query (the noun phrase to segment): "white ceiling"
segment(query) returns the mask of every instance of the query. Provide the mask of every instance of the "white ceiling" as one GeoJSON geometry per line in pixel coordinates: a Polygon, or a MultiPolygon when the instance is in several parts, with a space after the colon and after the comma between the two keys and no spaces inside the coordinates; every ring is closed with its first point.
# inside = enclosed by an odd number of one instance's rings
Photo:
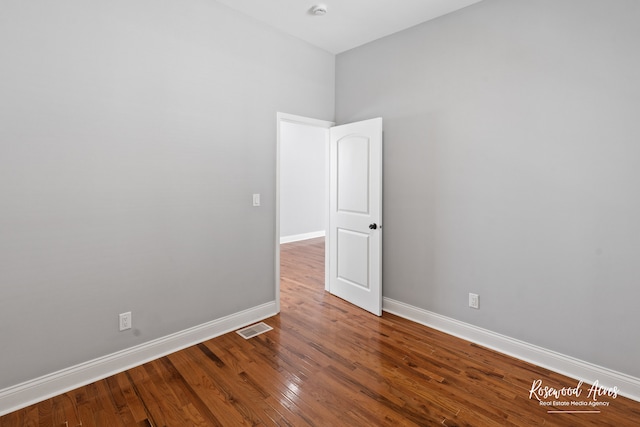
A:
{"type": "Polygon", "coordinates": [[[309,0],[216,0],[231,8],[243,13],[330,52],[336,54],[350,49],[478,2],[482,0],[309,0]],[[309,10],[317,3],[327,6],[328,12],[325,16],[313,16],[309,10]]]}

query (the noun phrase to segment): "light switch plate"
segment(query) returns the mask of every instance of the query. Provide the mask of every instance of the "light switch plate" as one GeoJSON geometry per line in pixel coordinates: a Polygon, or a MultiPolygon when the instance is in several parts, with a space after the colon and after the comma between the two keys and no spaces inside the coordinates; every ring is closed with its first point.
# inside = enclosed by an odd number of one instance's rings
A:
{"type": "Polygon", "coordinates": [[[253,194],[253,206],[260,206],[260,195],[258,192],[257,194],[253,194]]]}

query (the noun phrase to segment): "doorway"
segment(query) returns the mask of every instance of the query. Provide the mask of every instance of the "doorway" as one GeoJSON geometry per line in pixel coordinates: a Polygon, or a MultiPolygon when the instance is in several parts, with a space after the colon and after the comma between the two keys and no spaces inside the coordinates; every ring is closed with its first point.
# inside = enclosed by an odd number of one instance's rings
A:
{"type": "MultiPolygon", "coordinates": [[[[281,253],[280,249],[283,203],[283,158],[282,151],[285,135],[296,128],[298,134],[305,135],[304,128],[319,135],[321,153],[323,144],[325,155],[316,154],[325,159],[325,173],[320,182],[325,181],[325,192],[317,210],[325,210],[324,231],[324,289],[378,316],[382,313],[382,117],[332,127],[331,122],[278,113],[277,120],[276,212],[275,290],[276,308],[280,313],[281,253]]],[[[299,168],[301,176],[289,177],[296,185],[305,181],[304,176],[312,166],[299,168]]],[[[287,141],[294,146],[306,143],[302,137],[300,142],[287,141]]],[[[300,234],[305,238],[310,237],[307,232],[300,234]]],[[[304,191],[300,197],[306,198],[304,191]]]]}
{"type": "MultiPolygon", "coordinates": [[[[280,244],[325,236],[328,219],[328,185],[329,129],[335,123],[284,113],[277,113],[276,200],[276,230],[275,295],[277,311],[280,312],[280,290],[281,270],[280,244]]],[[[325,263],[325,289],[328,290],[327,269],[327,263],[325,263]]]]}

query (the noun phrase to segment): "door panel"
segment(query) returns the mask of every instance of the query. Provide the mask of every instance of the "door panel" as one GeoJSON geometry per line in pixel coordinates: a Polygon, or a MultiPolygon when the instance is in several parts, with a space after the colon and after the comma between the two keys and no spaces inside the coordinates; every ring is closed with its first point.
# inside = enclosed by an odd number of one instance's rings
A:
{"type": "Polygon", "coordinates": [[[369,193],[368,189],[369,179],[369,161],[370,139],[357,135],[344,137],[337,141],[337,154],[338,172],[337,179],[338,211],[368,214],[369,210],[369,193]]]}
{"type": "Polygon", "coordinates": [[[382,291],[381,273],[382,257],[382,118],[359,122],[330,128],[330,207],[328,237],[329,286],[330,292],[377,315],[381,315],[382,291]]]}
{"type": "Polygon", "coordinates": [[[369,289],[369,273],[368,269],[369,263],[369,235],[344,229],[337,229],[337,275],[339,280],[347,282],[352,285],[357,286],[365,289],[369,289]]]}

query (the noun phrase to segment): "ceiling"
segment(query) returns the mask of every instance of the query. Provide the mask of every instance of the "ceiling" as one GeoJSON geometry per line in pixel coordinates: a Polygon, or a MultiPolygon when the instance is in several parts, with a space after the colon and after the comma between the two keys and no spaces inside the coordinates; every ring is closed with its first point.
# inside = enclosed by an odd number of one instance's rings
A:
{"type": "Polygon", "coordinates": [[[307,0],[216,0],[227,6],[332,53],[337,54],[369,42],[476,3],[482,0],[307,0]],[[311,13],[311,7],[318,4],[325,5],[328,11],[325,16],[316,16],[311,13]]]}

